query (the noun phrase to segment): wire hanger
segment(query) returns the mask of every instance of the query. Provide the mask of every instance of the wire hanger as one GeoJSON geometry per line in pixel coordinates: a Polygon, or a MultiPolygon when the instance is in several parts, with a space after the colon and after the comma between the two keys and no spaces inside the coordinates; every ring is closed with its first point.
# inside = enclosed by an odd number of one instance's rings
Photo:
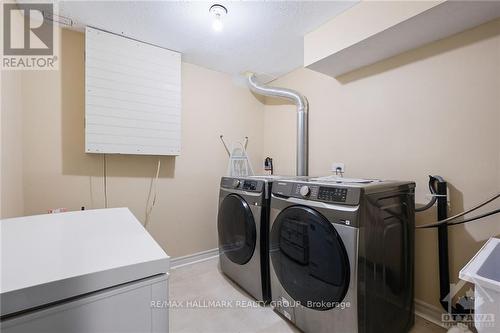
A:
{"type": "MultiPolygon", "coordinates": [[[[224,140],[222,133],[220,136],[220,139],[229,157],[230,155],[231,157],[231,153],[225,141],[224,140]]],[[[246,151],[247,148],[248,142],[248,136],[245,136],[244,143],[243,145],[246,151]]]]}

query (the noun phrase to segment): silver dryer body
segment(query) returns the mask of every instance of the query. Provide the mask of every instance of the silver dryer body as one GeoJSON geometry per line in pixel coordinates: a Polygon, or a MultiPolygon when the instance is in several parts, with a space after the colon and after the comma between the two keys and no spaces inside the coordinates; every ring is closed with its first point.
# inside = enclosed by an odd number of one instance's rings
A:
{"type": "Polygon", "coordinates": [[[270,256],[271,306],[305,332],[316,333],[390,332],[399,333],[409,331],[414,322],[413,287],[414,199],[413,194],[414,184],[409,182],[378,182],[359,184],[321,182],[308,178],[293,180],[282,180],[275,182],[272,191],[270,218],[270,256]]]}
{"type": "Polygon", "coordinates": [[[272,183],[278,177],[255,176],[243,178],[222,177],[220,189],[218,215],[218,236],[220,265],[222,272],[257,300],[267,302],[270,298],[269,274],[268,239],[270,194],[272,183]]]}

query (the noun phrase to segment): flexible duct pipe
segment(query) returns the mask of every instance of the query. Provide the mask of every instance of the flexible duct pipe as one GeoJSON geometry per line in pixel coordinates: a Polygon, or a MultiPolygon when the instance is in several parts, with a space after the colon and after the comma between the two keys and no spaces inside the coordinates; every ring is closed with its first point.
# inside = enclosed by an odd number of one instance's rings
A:
{"type": "Polygon", "coordinates": [[[278,97],[292,101],[297,107],[297,135],[296,172],[297,176],[308,176],[308,107],[309,109],[307,98],[293,90],[282,88],[272,87],[260,84],[257,80],[255,74],[251,73],[248,76],[248,84],[251,90],[257,94],[267,96],[278,97]]]}

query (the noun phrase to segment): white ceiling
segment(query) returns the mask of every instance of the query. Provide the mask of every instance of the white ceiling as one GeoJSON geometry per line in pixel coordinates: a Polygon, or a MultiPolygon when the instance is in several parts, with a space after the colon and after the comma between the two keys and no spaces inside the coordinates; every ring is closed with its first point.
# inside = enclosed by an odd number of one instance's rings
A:
{"type": "Polygon", "coordinates": [[[59,14],[72,19],[76,24],[75,29],[81,29],[87,25],[102,29],[181,52],[184,61],[237,76],[246,71],[251,71],[261,74],[261,78],[267,80],[281,76],[303,65],[303,36],[338,14],[354,5],[358,0],[349,1],[182,1],[59,1],[59,14]],[[212,18],[208,10],[213,3],[221,3],[229,10],[224,20],[224,29],[220,33],[212,30],[212,18]]]}

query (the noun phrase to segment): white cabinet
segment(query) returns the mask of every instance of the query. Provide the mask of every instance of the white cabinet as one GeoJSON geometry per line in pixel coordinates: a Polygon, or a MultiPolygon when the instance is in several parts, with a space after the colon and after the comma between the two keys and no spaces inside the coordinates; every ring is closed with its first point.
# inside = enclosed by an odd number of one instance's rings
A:
{"type": "Polygon", "coordinates": [[[163,275],[95,292],[51,305],[3,320],[0,325],[2,333],[25,333],[29,332],[46,333],[78,333],[101,332],[140,333],[138,332],[164,333],[168,332],[168,307],[152,307],[150,303],[168,299],[167,275],[163,275]]]}
{"type": "Polygon", "coordinates": [[[127,208],[114,208],[6,219],[1,221],[1,271],[2,277],[0,285],[1,317],[0,327],[2,332],[66,332],[70,333],[89,332],[168,332],[168,307],[151,306],[154,304],[168,304],[168,282],[169,258],[127,208]]]}

